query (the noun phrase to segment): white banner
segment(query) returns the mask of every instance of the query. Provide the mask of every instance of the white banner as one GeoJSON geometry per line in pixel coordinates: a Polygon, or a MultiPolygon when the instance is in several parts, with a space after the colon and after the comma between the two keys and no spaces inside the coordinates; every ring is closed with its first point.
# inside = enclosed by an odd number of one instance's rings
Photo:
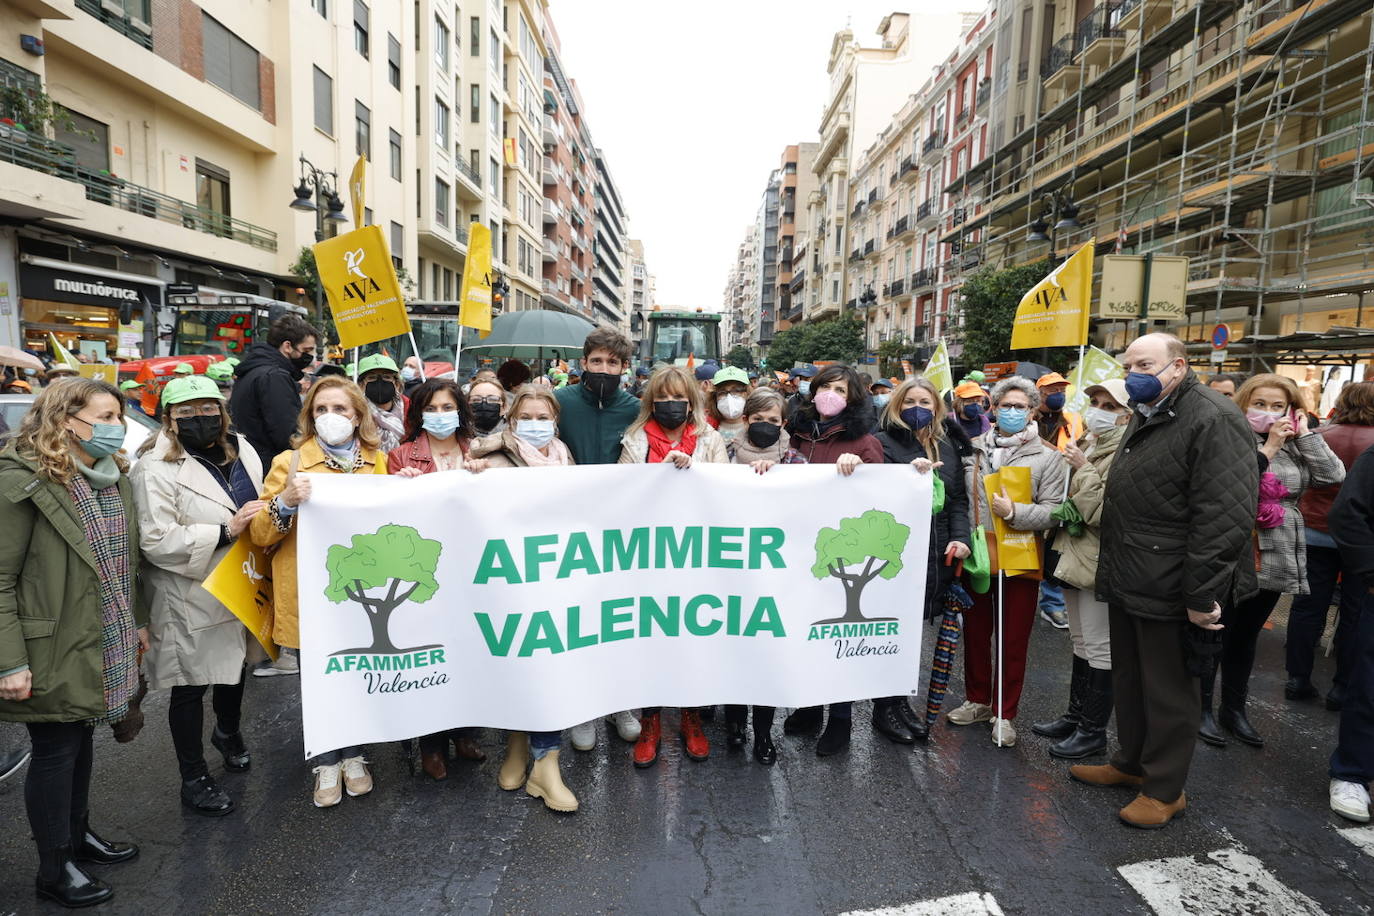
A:
{"type": "Polygon", "coordinates": [[[407,738],[465,725],[555,731],[626,708],[742,703],[790,707],[913,693],[918,685],[931,500],[930,478],[905,465],[862,466],[849,478],[838,477],[833,465],[778,466],[762,477],[744,466],[698,465],[688,469],[639,465],[448,472],[413,479],[319,474],[297,524],[302,696],[306,757],[350,745],[407,738]]]}

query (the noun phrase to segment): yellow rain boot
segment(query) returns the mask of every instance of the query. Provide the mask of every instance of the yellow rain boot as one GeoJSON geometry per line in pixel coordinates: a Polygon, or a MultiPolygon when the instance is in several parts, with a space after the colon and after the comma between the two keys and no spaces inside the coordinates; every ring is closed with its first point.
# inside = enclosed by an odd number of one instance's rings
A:
{"type": "Polygon", "coordinates": [[[542,798],[546,806],[552,810],[563,812],[575,812],[579,806],[577,798],[563,782],[559,766],[559,750],[553,749],[535,761],[525,787],[527,794],[533,797],[542,798]]]}
{"type": "Polygon", "coordinates": [[[526,772],[529,761],[529,745],[528,734],[524,732],[512,731],[508,733],[506,753],[498,774],[498,783],[501,789],[508,791],[519,789],[526,781],[526,772]]]}

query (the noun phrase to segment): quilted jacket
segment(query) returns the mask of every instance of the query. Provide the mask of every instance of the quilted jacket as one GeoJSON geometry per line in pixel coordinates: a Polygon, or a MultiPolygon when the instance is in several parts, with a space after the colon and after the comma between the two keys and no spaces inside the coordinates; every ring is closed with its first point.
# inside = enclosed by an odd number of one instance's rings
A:
{"type": "Polygon", "coordinates": [[[1186,609],[1209,610],[1213,604],[1240,600],[1256,592],[1252,537],[1258,496],[1259,468],[1254,434],[1232,401],[1202,385],[1191,370],[1153,417],[1134,412],[1116,454],[1106,488],[1096,586],[1097,597],[1140,617],[1165,620],[1186,619],[1186,609]]]}

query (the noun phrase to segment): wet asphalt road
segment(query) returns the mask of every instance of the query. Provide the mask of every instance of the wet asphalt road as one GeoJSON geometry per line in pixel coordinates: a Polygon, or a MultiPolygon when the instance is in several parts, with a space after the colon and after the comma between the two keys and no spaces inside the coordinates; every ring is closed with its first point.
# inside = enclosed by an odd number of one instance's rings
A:
{"type": "MultiPolygon", "coordinates": [[[[976,892],[991,894],[1005,913],[1105,914],[1153,912],[1116,868],[1141,861],[1238,848],[1259,860],[1277,879],[1330,914],[1374,913],[1374,860],[1335,830],[1346,825],[1326,809],[1326,768],[1338,718],[1315,703],[1293,704],[1282,699],[1282,627],[1262,634],[1250,718],[1270,742],[1262,752],[1234,744],[1220,751],[1199,745],[1190,782],[1188,816],[1164,831],[1140,832],[1119,825],[1114,813],[1131,794],[1073,785],[1028,724],[1058,712],[1065,697],[1070,654],[1068,635],[1037,622],[1017,747],[998,750],[984,725],[959,730],[941,721],[928,746],[891,746],[870,731],[866,704],[856,710],[855,742],[847,755],[819,760],[809,739],[781,738],[778,718],[779,764],[770,770],[724,748],[722,720],[707,725],[714,744],[711,761],[693,765],[673,739],[656,769],[634,771],[626,744],[602,734],[596,751],[578,755],[565,743],[568,782],[583,802],[580,814],[560,817],[520,792],[504,793],[495,784],[503,735],[485,732],[486,763],[454,763],[444,784],[410,774],[397,745],[373,747],[376,792],[322,812],[309,804],[310,776],[301,762],[296,678],[249,679],[244,729],[255,758],[252,772],[221,777],[240,807],[222,820],[197,817],[178,806],[175,760],[166,728],[166,693],[149,698],[147,728],[133,745],[116,745],[105,728],[97,736],[92,819],[107,837],[134,839],[143,849],[137,862],[96,870],[118,890],[108,913],[845,913],[976,892]]],[[[31,882],[36,861],[23,811],[21,777],[0,785],[0,914],[61,911],[35,902],[31,882]]],[[[1268,912],[1272,908],[1230,897],[1233,912],[1268,912]]],[[[1326,689],[1332,662],[1319,658],[1316,683],[1326,689]]],[[[5,725],[0,740],[18,741],[23,733],[5,725]]],[[[946,709],[962,700],[956,679],[946,709]]]]}

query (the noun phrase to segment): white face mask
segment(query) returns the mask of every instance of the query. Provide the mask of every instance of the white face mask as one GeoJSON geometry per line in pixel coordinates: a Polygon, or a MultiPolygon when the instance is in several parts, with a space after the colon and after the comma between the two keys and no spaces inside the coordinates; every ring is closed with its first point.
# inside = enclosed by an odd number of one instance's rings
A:
{"type": "Polygon", "coordinates": [[[355,427],[353,422],[339,414],[331,413],[326,413],[315,418],[314,422],[316,435],[325,443],[332,446],[339,446],[353,437],[355,427]]]}
{"type": "Polygon", "coordinates": [[[1082,416],[1085,425],[1092,433],[1101,434],[1115,427],[1118,421],[1118,414],[1090,406],[1084,410],[1082,416]]]}
{"type": "Polygon", "coordinates": [[[723,417],[732,420],[742,417],[745,402],[745,398],[737,394],[728,394],[720,396],[717,400],[717,408],[723,417]]]}

